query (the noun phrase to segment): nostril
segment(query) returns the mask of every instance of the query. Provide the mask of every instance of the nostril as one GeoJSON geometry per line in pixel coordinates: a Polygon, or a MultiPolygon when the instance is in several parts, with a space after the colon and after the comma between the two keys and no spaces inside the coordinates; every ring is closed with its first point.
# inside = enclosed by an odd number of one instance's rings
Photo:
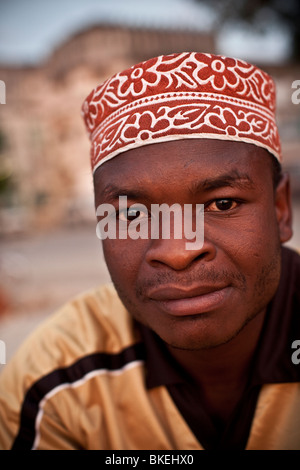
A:
{"type": "Polygon", "coordinates": [[[160,240],[153,240],[146,254],[146,262],[153,267],[158,267],[162,265],[167,266],[174,270],[180,270],[187,269],[192,264],[197,261],[206,259],[207,261],[214,259],[216,251],[214,245],[208,242],[205,242],[202,247],[196,250],[188,250],[185,246],[185,240],[171,239],[173,240],[158,239],[160,240]]]}
{"type": "Polygon", "coordinates": [[[203,260],[205,257],[205,253],[202,253],[198,255],[194,260],[195,261],[203,260]]]}

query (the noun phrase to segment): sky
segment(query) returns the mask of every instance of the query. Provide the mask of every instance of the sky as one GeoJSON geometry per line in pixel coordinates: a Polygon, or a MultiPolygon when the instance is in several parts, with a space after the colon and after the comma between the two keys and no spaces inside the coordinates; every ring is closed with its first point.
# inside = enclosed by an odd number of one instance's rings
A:
{"type": "MultiPolygon", "coordinates": [[[[35,64],[42,60],[46,59],[59,44],[75,33],[97,23],[121,25],[155,27],[160,28],[165,27],[177,30],[181,28],[202,31],[209,31],[213,29],[217,18],[217,13],[194,0],[39,0],[0,0],[0,63],[13,64],[35,64]]],[[[282,61],[289,56],[290,39],[286,31],[275,20],[271,21],[267,33],[256,35],[250,28],[243,25],[230,24],[218,29],[216,37],[218,52],[250,60],[271,62],[282,61]]]]}

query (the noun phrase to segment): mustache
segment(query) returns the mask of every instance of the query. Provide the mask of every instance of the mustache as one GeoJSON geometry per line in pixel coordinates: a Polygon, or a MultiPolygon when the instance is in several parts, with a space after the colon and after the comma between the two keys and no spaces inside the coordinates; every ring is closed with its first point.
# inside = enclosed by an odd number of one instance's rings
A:
{"type": "Polygon", "coordinates": [[[136,288],[136,295],[143,298],[147,297],[147,293],[154,288],[171,285],[180,286],[184,288],[186,287],[204,284],[222,284],[234,286],[244,290],[246,286],[246,278],[241,272],[232,272],[227,270],[217,271],[213,269],[208,270],[204,270],[187,273],[184,274],[179,272],[177,273],[169,271],[157,274],[150,278],[137,281],[136,288]]]}

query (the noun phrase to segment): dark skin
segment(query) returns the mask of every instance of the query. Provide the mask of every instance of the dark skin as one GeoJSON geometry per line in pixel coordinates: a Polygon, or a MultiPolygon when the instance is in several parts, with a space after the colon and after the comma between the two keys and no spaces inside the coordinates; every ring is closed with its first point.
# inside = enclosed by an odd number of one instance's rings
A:
{"type": "MultiPolygon", "coordinates": [[[[268,304],[276,292],[280,277],[281,245],[292,237],[289,180],[285,174],[275,189],[273,184],[271,158],[267,151],[252,144],[206,139],[188,139],[145,146],[131,150],[105,163],[95,173],[95,204],[109,203],[118,207],[118,195],[128,195],[128,207],[134,203],[144,204],[150,213],[150,204],[205,204],[204,245],[198,249],[186,250],[185,239],[147,239],[103,240],[104,255],[113,282],[122,301],[133,317],[153,330],[163,339],[172,355],[188,375],[208,412],[216,424],[224,425],[240,399],[247,383],[252,359],[260,335],[268,304]]],[[[149,223],[150,218],[145,218],[142,223],[149,223]]]]}

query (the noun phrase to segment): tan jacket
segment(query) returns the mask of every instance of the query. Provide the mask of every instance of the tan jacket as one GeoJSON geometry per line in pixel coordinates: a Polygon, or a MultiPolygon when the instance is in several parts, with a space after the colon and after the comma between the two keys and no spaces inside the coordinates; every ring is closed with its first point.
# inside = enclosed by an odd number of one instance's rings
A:
{"type": "MultiPolygon", "coordinates": [[[[113,287],[109,285],[84,294],[69,303],[51,317],[29,337],[9,364],[5,366],[0,378],[0,449],[45,449],[162,450],[197,450],[202,448],[175,406],[166,388],[162,386],[147,390],[144,379],[144,363],[139,334],[135,330],[130,316],[120,301],[113,287]]],[[[246,449],[273,450],[300,450],[300,383],[295,383],[265,385],[261,390],[246,449]]]]}

